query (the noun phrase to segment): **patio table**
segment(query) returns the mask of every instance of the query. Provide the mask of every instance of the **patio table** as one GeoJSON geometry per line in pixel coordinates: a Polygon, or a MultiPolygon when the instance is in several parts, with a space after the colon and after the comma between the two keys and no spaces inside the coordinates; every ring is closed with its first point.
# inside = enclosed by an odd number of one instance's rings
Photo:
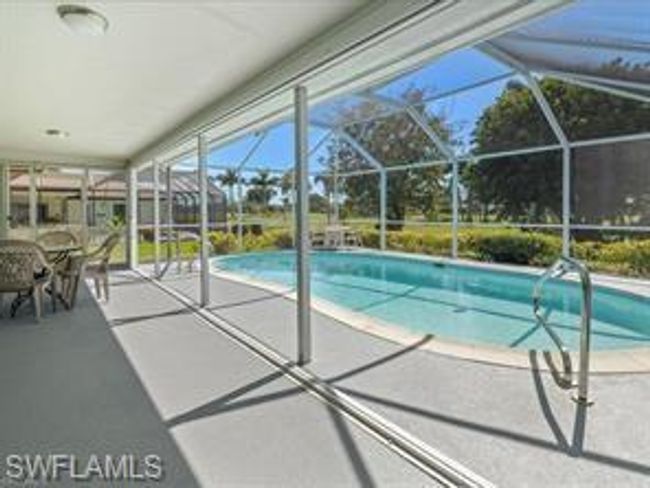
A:
{"type": "MultiPolygon", "coordinates": [[[[65,244],[67,245],[43,246],[49,261],[52,265],[55,275],[64,271],[71,255],[74,253],[82,250],[82,246],[78,244],[65,244]]],[[[56,303],[57,299],[61,301],[66,309],[70,307],[58,289],[56,295],[53,299],[53,308],[56,312],[56,303]]],[[[50,295],[54,293],[54,289],[50,287],[50,289],[46,290],[50,295]]]]}

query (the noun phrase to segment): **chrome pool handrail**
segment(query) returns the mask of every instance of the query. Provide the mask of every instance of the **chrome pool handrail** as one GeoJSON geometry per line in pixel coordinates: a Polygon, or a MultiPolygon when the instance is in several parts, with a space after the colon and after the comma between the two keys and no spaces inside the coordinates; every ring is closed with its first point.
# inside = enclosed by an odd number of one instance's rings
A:
{"type": "Polygon", "coordinates": [[[564,389],[577,387],[578,391],[575,400],[582,404],[589,404],[588,395],[589,366],[591,335],[592,299],[592,288],[590,274],[587,267],[581,262],[575,259],[562,256],[542,274],[535,285],[533,292],[533,312],[537,321],[544,329],[560,351],[563,365],[563,372],[557,374],[556,379],[559,386],[564,389]],[[569,350],[550,325],[548,319],[552,310],[548,308],[545,313],[541,313],[541,302],[543,286],[550,279],[563,277],[567,272],[577,271],[581,282],[582,296],[580,338],[580,362],[577,385],[573,383],[573,370],[569,350]]]}

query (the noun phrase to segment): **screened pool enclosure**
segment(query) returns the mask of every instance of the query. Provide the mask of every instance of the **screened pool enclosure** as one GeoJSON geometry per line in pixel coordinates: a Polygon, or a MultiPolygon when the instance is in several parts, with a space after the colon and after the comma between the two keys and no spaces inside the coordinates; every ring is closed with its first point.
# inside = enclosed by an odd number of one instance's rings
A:
{"type": "MultiPolygon", "coordinates": [[[[204,173],[209,188],[219,188],[227,202],[226,221],[217,222],[211,213],[206,224],[215,253],[293,247],[295,240],[295,131],[307,131],[308,202],[311,231],[336,223],[357,229],[364,247],[537,265],[547,264],[561,253],[586,260],[599,271],[637,275],[646,275],[650,221],[650,180],[646,158],[650,148],[650,63],[648,22],[643,2],[581,1],[492,39],[444,55],[398,77],[309,107],[307,128],[297,127],[293,116],[256,125],[253,131],[222,135],[216,127],[200,135],[203,161],[196,141],[172,150],[139,170],[138,181],[165,181],[164,171],[173,166],[172,179],[204,173]]],[[[200,212],[173,222],[162,216],[166,206],[161,192],[153,222],[138,221],[141,241],[152,240],[170,226],[200,234],[200,212]]],[[[151,252],[140,262],[155,258],[151,252]]]]}

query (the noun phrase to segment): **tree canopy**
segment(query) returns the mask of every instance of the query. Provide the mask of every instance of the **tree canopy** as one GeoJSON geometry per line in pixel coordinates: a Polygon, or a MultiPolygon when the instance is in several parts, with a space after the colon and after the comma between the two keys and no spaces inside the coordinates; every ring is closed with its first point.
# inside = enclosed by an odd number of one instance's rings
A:
{"type": "MultiPolygon", "coordinates": [[[[460,176],[461,218],[466,221],[487,221],[544,224],[560,223],[562,211],[562,149],[483,159],[463,163],[460,176]]],[[[572,222],[577,223],[624,225],[632,223],[647,224],[650,220],[650,173],[644,155],[648,154],[649,142],[638,141],[574,149],[571,154],[571,196],[572,222]]],[[[539,84],[563,130],[571,141],[650,132],[650,104],[549,78],[542,78],[539,84]]],[[[560,144],[530,89],[521,82],[514,81],[507,84],[495,101],[484,109],[473,130],[471,149],[473,155],[492,154],[515,149],[527,149],[560,144]]],[[[369,100],[366,104],[344,111],[340,120],[342,128],[387,167],[443,159],[430,140],[404,112],[381,113],[380,103],[369,100]]],[[[432,220],[444,220],[442,213],[449,208],[449,165],[438,165],[420,169],[411,168],[388,172],[387,216],[389,220],[403,221],[407,213],[414,213],[432,220]]],[[[375,173],[341,178],[340,186],[346,212],[361,216],[377,216],[379,209],[379,178],[375,173]]],[[[333,180],[335,174],[358,170],[372,170],[372,166],[343,138],[333,138],[329,143],[325,160],[326,176],[333,180]]],[[[432,114],[421,101],[424,93],[411,89],[403,95],[448,145],[455,145],[452,133],[443,114],[432,114]]],[[[625,69],[620,63],[613,63],[611,69],[619,72],[625,69]]]]}
{"type": "MultiPolygon", "coordinates": [[[[387,112],[380,101],[369,100],[359,106],[341,113],[339,122],[346,133],[355,139],[369,153],[388,167],[420,162],[441,161],[443,156],[426,134],[404,111],[387,112]],[[369,114],[383,114],[377,118],[367,120],[369,114]]],[[[447,164],[421,169],[412,168],[388,172],[387,197],[387,219],[399,227],[408,210],[429,215],[438,213],[448,206],[447,164]]],[[[343,138],[334,137],[328,142],[327,155],[321,163],[327,168],[323,179],[333,181],[336,174],[357,171],[361,174],[340,179],[339,190],[344,196],[344,211],[361,216],[376,216],[379,208],[379,176],[374,167],[343,138]]],[[[402,97],[413,104],[425,121],[439,133],[443,140],[449,140],[449,132],[441,118],[427,111],[421,101],[425,93],[409,88],[402,97]]],[[[333,189],[333,182],[325,186],[326,191],[333,189]]]]}
{"type": "MultiPolygon", "coordinates": [[[[519,222],[546,223],[559,221],[562,207],[562,151],[552,151],[485,160],[479,163],[467,165],[462,174],[462,183],[467,193],[467,207],[475,212],[467,217],[486,219],[491,212],[495,218],[519,222]]],[[[638,147],[647,143],[639,142],[631,144],[607,145],[572,151],[572,184],[571,194],[574,223],[603,223],[622,224],[639,217],[629,213],[641,211],[639,202],[648,202],[648,175],[647,164],[638,147]],[[592,191],[596,188],[603,188],[604,183],[606,187],[604,192],[592,191]]],[[[540,87],[570,141],[650,131],[650,106],[632,99],[615,96],[603,91],[590,89],[549,78],[540,80],[540,87]]],[[[512,83],[480,117],[474,133],[475,153],[494,153],[506,148],[521,147],[538,147],[548,144],[550,128],[542,116],[531,91],[519,83],[512,83]]]]}

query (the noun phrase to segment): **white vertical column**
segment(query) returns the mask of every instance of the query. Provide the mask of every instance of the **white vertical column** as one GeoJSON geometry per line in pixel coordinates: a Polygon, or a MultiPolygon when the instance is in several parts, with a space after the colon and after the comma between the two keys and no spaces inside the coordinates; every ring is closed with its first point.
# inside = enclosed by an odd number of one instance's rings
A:
{"type": "Polygon", "coordinates": [[[208,150],[207,137],[203,134],[198,135],[198,162],[199,166],[198,170],[199,184],[200,212],[200,301],[201,308],[207,306],[210,300],[209,293],[210,278],[209,261],[208,211],[208,191],[207,168],[207,160],[208,150]]]}
{"type": "Polygon", "coordinates": [[[337,174],[334,176],[333,189],[333,195],[334,217],[334,224],[339,226],[340,222],[339,193],[339,178],[337,174]]]}
{"type": "Polygon", "coordinates": [[[133,168],[129,168],[127,172],[127,192],[128,196],[127,205],[127,240],[128,262],[130,268],[136,268],[138,265],[138,208],[137,170],[133,168]]]}
{"type": "Polygon", "coordinates": [[[339,197],[339,178],[338,174],[339,162],[337,157],[334,163],[333,189],[333,200],[334,212],[334,224],[339,226],[340,220],[339,197]]]}
{"type": "Polygon", "coordinates": [[[380,248],[382,251],[386,250],[386,231],[387,209],[387,176],[385,168],[382,168],[380,172],[380,213],[379,217],[380,221],[380,248]]]}
{"type": "Polygon", "coordinates": [[[454,259],[458,257],[458,244],[459,240],[458,236],[459,222],[459,175],[458,160],[454,158],[451,162],[452,164],[452,245],[451,254],[454,259]]]}
{"type": "Polygon", "coordinates": [[[241,171],[237,171],[237,176],[237,231],[238,247],[241,252],[243,245],[243,226],[242,228],[243,220],[243,199],[242,178],[241,171]]]}
{"type": "Polygon", "coordinates": [[[88,189],[90,181],[90,170],[85,167],[81,182],[81,192],[80,196],[81,204],[81,236],[82,244],[85,248],[88,244],[89,239],[88,216],[88,189]]]}
{"type": "Polygon", "coordinates": [[[9,169],[8,163],[0,162],[0,239],[7,239],[9,234],[10,192],[9,169]]]}
{"type": "Polygon", "coordinates": [[[307,92],[305,87],[297,86],[294,92],[295,124],[295,174],[297,185],[296,216],[295,220],[296,224],[297,288],[297,321],[298,329],[297,333],[298,343],[297,360],[298,364],[305,364],[311,361],[312,354],[310,312],[310,279],[309,252],[310,248],[309,235],[309,194],[308,141],[308,123],[307,92]]]}
{"type": "Polygon", "coordinates": [[[167,246],[167,250],[166,254],[167,260],[167,266],[171,266],[173,237],[173,198],[174,196],[172,186],[172,167],[170,162],[166,169],[166,195],[167,199],[166,203],[167,211],[167,238],[166,242],[167,246]]]}
{"type": "Polygon", "coordinates": [[[154,250],[154,277],[160,277],[160,188],[160,166],[158,160],[154,159],[152,163],[153,179],[153,228],[154,250]]]}
{"type": "Polygon", "coordinates": [[[570,257],[570,238],[571,186],[571,170],[570,166],[571,158],[571,150],[567,143],[563,149],[562,180],[562,252],[563,256],[570,257]]]}
{"type": "Polygon", "coordinates": [[[291,226],[290,233],[291,231],[292,244],[295,249],[296,245],[296,202],[297,198],[296,179],[296,175],[295,171],[292,171],[291,178],[291,189],[290,193],[291,209],[291,226]]]}
{"type": "Polygon", "coordinates": [[[38,222],[37,221],[37,190],[36,169],[34,164],[30,164],[28,169],[29,173],[28,205],[29,226],[30,232],[33,238],[37,238],[38,234],[37,229],[38,222]]]}

